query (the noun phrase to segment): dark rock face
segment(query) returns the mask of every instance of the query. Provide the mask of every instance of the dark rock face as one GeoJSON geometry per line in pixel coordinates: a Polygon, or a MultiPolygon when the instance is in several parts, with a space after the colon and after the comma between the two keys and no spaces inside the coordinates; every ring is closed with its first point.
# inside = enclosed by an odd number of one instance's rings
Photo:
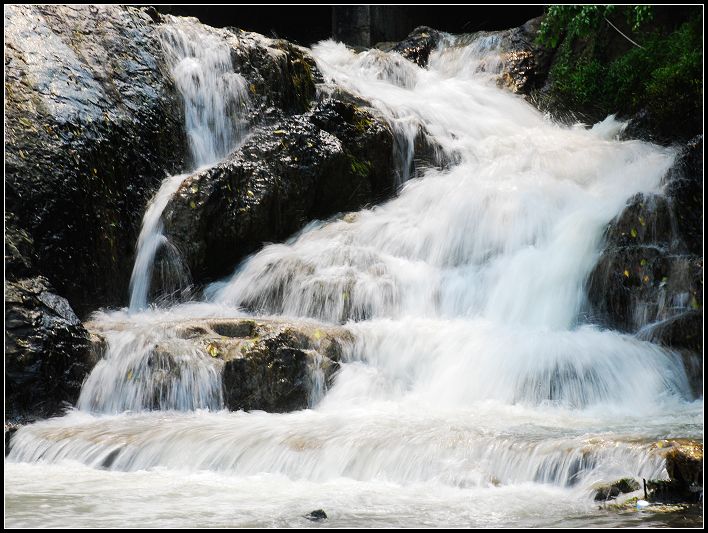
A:
{"type": "Polygon", "coordinates": [[[236,359],[226,364],[223,373],[225,389],[225,405],[232,410],[263,410],[271,412],[286,412],[306,408],[310,388],[307,369],[307,355],[301,350],[289,347],[291,339],[281,336],[278,336],[261,341],[258,347],[250,350],[246,357],[236,359]]]}
{"type": "Polygon", "coordinates": [[[415,63],[422,68],[427,66],[430,54],[438,45],[443,35],[442,33],[426,26],[420,26],[412,31],[404,40],[394,46],[392,50],[399,53],[404,57],[415,63]]]}
{"type": "Polygon", "coordinates": [[[232,410],[264,410],[270,412],[287,412],[307,408],[318,392],[318,378],[321,382],[319,386],[327,388],[339,367],[338,362],[342,351],[341,341],[346,342],[347,335],[343,332],[315,329],[311,327],[286,324],[252,323],[253,327],[240,341],[219,339],[210,342],[213,355],[224,360],[222,377],[225,408],[232,410]]]}
{"type": "Polygon", "coordinates": [[[703,134],[689,141],[685,147],[680,159],[672,169],[668,177],[667,194],[671,201],[671,205],[678,232],[683,244],[689,253],[703,256],[703,154],[703,134]]]}
{"type": "Polygon", "coordinates": [[[81,315],[102,305],[119,305],[125,300],[134,254],[134,248],[145,206],[165,175],[180,170],[187,145],[183,134],[181,106],[161,59],[162,53],[151,18],[140,9],[111,6],[14,5],[5,9],[6,139],[6,207],[15,214],[18,226],[35,240],[38,270],[67,298],[81,315]]]}
{"type": "Polygon", "coordinates": [[[67,403],[76,403],[83,381],[96,362],[90,348],[89,335],[65,299],[55,294],[46,279],[40,276],[13,281],[7,281],[5,287],[5,334],[5,413],[7,418],[18,419],[41,418],[58,414],[65,408],[67,403]]]}
{"type": "Polygon", "coordinates": [[[552,56],[550,51],[536,43],[536,36],[543,17],[538,17],[530,20],[520,27],[504,32],[500,32],[502,36],[503,64],[503,71],[499,83],[517,94],[531,95],[541,88],[547,78],[551,63],[552,56]]]}
{"type": "MultiPolygon", "coordinates": [[[[83,381],[97,360],[96,354],[89,350],[89,335],[66,300],[57,294],[46,278],[39,276],[36,270],[36,255],[32,238],[23,230],[18,228],[13,213],[6,213],[5,284],[5,408],[6,422],[11,420],[11,426],[60,413],[68,405],[76,402],[83,381]]],[[[6,439],[11,432],[6,427],[6,439]]]]}
{"type": "Polygon", "coordinates": [[[674,482],[687,488],[694,486],[702,486],[703,474],[703,449],[702,444],[695,442],[683,443],[672,446],[666,455],[666,469],[670,479],[674,482]]]}
{"type": "Polygon", "coordinates": [[[693,141],[685,148],[666,177],[665,195],[638,195],[631,199],[621,214],[609,224],[606,233],[606,246],[588,281],[588,297],[594,319],[606,326],[632,333],[638,332],[638,337],[683,351],[685,357],[687,370],[693,381],[697,394],[701,394],[702,310],[703,266],[702,249],[702,138],[693,141]]]}
{"type": "Polygon", "coordinates": [[[622,331],[634,332],[653,322],[670,318],[693,308],[700,309],[702,305],[701,289],[702,269],[702,259],[694,256],[669,254],[657,245],[614,245],[609,243],[591,275],[588,290],[590,301],[593,307],[594,317],[604,324],[622,331]]]}
{"type": "Polygon", "coordinates": [[[257,128],[246,143],[219,165],[187,178],[163,212],[166,235],[181,252],[196,282],[203,282],[228,274],[241,258],[255,251],[265,242],[281,240],[297,231],[314,218],[326,218],[338,212],[356,209],[367,203],[383,199],[393,192],[393,138],[389,127],[371,110],[333,98],[318,103],[310,113],[292,116],[257,128]]]}
{"type": "Polygon", "coordinates": [[[231,53],[234,70],[238,72],[248,81],[251,100],[251,119],[255,124],[265,118],[277,118],[289,113],[301,113],[308,110],[315,95],[315,83],[323,80],[312,57],[306,49],[280,39],[267,39],[260,35],[243,31],[236,28],[230,28],[222,35],[231,48],[231,53]]]}

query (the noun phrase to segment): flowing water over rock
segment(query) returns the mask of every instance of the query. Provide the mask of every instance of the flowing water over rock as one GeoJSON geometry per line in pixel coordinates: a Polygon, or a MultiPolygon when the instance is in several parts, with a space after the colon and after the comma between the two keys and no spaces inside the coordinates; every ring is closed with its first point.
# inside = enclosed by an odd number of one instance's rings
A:
{"type": "MultiPolygon", "coordinates": [[[[248,101],[247,84],[244,78],[233,70],[230,49],[226,44],[204,30],[200,24],[172,18],[173,24],[163,26],[161,38],[173,79],[183,98],[186,126],[193,168],[197,169],[214,163],[226,155],[243,136],[245,131],[245,121],[241,118],[248,101]]],[[[188,286],[189,273],[180,261],[178,251],[174,249],[164,235],[161,215],[170,198],[189,174],[182,174],[165,180],[148,207],[137,245],[136,259],[130,285],[131,289],[130,309],[134,311],[145,307],[148,301],[156,255],[161,248],[166,249],[164,268],[171,271],[162,276],[163,285],[170,293],[188,286]]]]}
{"type": "MultiPolygon", "coordinates": [[[[671,351],[629,335],[602,329],[585,322],[585,281],[597,259],[604,227],[635,193],[661,193],[661,179],[674,161],[674,151],[641,142],[614,140],[622,124],[610,119],[590,129],[555,126],[521,99],[498,88],[487,69],[471,68],[470,57],[494,55],[494,41],[432,52],[429,71],[378,50],[358,54],[329,41],[312,50],[325,77],[377,105],[401,136],[424,130],[441,147],[451,166],[403,183],[398,197],[383,205],[309,226],[287,243],[269,245],[239,266],[233,276],[207,288],[206,301],[135,313],[121,311],[99,317],[109,331],[111,320],[133,326],[105,334],[109,349],[84,386],[77,412],[22,428],[13,439],[6,475],[6,504],[14,525],[116,526],[128,515],[143,526],[306,526],[311,509],[325,509],[329,526],[542,526],[657,525],[660,521],[598,512],[591,486],[625,477],[665,478],[663,459],[650,451],[654,440],[676,436],[701,438],[703,400],[694,398],[681,358],[671,351]],[[245,312],[342,324],[353,336],[352,346],[341,354],[340,369],[329,389],[312,408],[290,413],[224,411],[215,356],[174,335],[162,324],[197,317],[242,316],[245,312]],[[21,496],[40,491],[43,504],[56,512],[38,519],[21,496]]],[[[180,178],[167,179],[145,217],[145,227],[158,236],[160,204],[180,178]]]]}

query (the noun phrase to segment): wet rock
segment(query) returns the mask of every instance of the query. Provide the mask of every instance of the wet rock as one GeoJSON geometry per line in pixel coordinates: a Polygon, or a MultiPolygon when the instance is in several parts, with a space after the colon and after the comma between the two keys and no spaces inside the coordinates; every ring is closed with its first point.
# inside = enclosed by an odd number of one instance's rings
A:
{"type": "Polygon", "coordinates": [[[251,104],[252,121],[257,122],[274,113],[277,117],[283,114],[302,113],[310,109],[316,93],[315,84],[322,81],[322,75],[318,70],[314,59],[307,49],[281,39],[270,39],[258,34],[244,31],[237,28],[228,28],[219,32],[230,46],[234,69],[248,81],[251,104]]]}
{"type": "Polygon", "coordinates": [[[58,414],[68,405],[76,402],[83,382],[96,361],[90,349],[89,335],[73,311],[67,300],[57,295],[47,280],[41,277],[34,277],[5,282],[5,382],[6,398],[5,409],[6,419],[14,419],[18,417],[42,418],[58,414]]]}
{"type": "MultiPolygon", "coordinates": [[[[277,320],[240,318],[198,319],[162,325],[165,329],[174,328],[175,336],[157,344],[151,354],[150,365],[167,373],[179,368],[180,362],[175,360],[182,352],[197,349],[221,371],[224,406],[231,410],[262,410],[272,412],[285,412],[306,408],[318,400],[332,382],[345,346],[352,342],[352,336],[343,328],[309,321],[293,322],[277,320]]],[[[104,345],[104,329],[121,329],[122,325],[112,322],[108,324],[88,322],[87,326],[91,332],[94,353],[100,350],[104,345]]],[[[155,381],[156,402],[159,402],[161,386],[158,375],[155,381]]],[[[165,375],[167,386],[169,376],[165,375]]]]}
{"type": "Polygon", "coordinates": [[[102,305],[119,304],[125,299],[143,210],[164,176],[181,168],[186,145],[182,125],[181,106],[162,60],[162,51],[152,18],[138,8],[113,6],[11,5],[5,11],[6,139],[6,207],[16,215],[17,226],[35,241],[37,267],[81,315],[102,305]]]}
{"type": "Polygon", "coordinates": [[[672,444],[666,453],[666,468],[670,479],[674,482],[686,487],[697,486],[702,486],[703,474],[703,444],[693,441],[672,441],[672,444]]]}
{"type": "Polygon", "coordinates": [[[5,277],[11,279],[16,279],[24,277],[28,277],[36,274],[35,263],[36,265],[36,257],[34,249],[34,243],[30,235],[24,230],[18,227],[17,218],[12,212],[5,212],[5,277]]]}
{"type": "Polygon", "coordinates": [[[695,139],[684,148],[665,178],[665,194],[638,194],[629,200],[624,210],[608,225],[605,236],[605,247],[588,280],[588,297],[594,319],[607,327],[636,334],[640,338],[679,350],[683,356],[694,390],[700,395],[702,388],[702,306],[703,280],[702,233],[702,137],[695,139]]]}
{"type": "Polygon", "coordinates": [[[635,480],[631,478],[624,478],[611,483],[605,484],[594,487],[595,493],[594,501],[604,501],[615,498],[621,494],[630,493],[640,489],[639,483],[635,480]]]}
{"type": "Polygon", "coordinates": [[[319,509],[311,512],[307,515],[306,516],[307,519],[313,521],[320,521],[328,518],[326,513],[323,509],[319,509]]]}
{"type": "Polygon", "coordinates": [[[264,410],[270,412],[287,412],[306,408],[318,399],[317,395],[324,392],[317,387],[327,388],[339,367],[338,360],[341,354],[341,344],[330,334],[303,331],[298,327],[279,325],[262,325],[255,332],[255,336],[238,343],[211,341],[212,352],[225,361],[223,372],[224,405],[231,410],[264,410]]]}
{"type": "Polygon", "coordinates": [[[548,49],[536,43],[536,37],[543,17],[538,17],[530,20],[520,27],[503,32],[499,32],[501,37],[502,61],[502,73],[499,80],[499,84],[509,89],[513,92],[524,95],[533,95],[545,83],[551,64],[552,54],[548,49]]]}
{"type": "Polygon", "coordinates": [[[653,445],[652,452],[661,454],[665,459],[669,480],[655,480],[647,481],[647,487],[649,491],[649,500],[667,503],[688,502],[698,502],[702,492],[703,480],[703,443],[687,439],[676,439],[674,440],[662,440],[653,445]]]}
{"type": "MultiPolygon", "coordinates": [[[[588,298],[593,310],[593,317],[603,324],[622,331],[635,332],[651,323],[667,319],[690,310],[699,310],[702,306],[702,259],[693,256],[669,254],[657,246],[640,244],[627,246],[607,246],[590,275],[588,283],[588,298]]],[[[687,332],[688,336],[698,338],[701,330],[697,332],[687,332]]]]}
{"type": "Polygon", "coordinates": [[[265,242],[279,241],[293,234],[314,218],[323,219],[340,212],[353,210],[388,197],[393,191],[393,136],[387,124],[372,111],[349,102],[329,98],[318,103],[310,113],[293,116],[255,130],[248,141],[221,163],[186,179],[168,204],[163,214],[166,235],[180,251],[197,284],[229,274],[239,260],[258,249],[265,242]]]}
{"type": "MultiPolygon", "coordinates": [[[[405,40],[395,45],[392,49],[422,67],[427,67],[430,53],[438,47],[451,47],[464,46],[476,41],[484,40],[488,42],[493,60],[497,82],[500,87],[504,87],[515,93],[530,97],[535,100],[548,75],[552,58],[552,52],[536,42],[536,37],[542,18],[538,17],[528,21],[522,26],[508,30],[458,35],[447,35],[427,27],[416,28],[405,40]]],[[[486,70],[490,66],[481,66],[486,70]]]]}
{"type": "Polygon", "coordinates": [[[394,46],[392,50],[399,53],[404,57],[415,63],[421,67],[426,67],[430,54],[438,45],[442,38],[442,33],[426,26],[420,26],[415,29],[402,41],[394,46]]]}
{"type": "Polygon", "coordinates": [[[703,136],[699,135],[688,143],[683,149],[676,163],[670,171],[667,180],[666,194],[671,200],[671,207],[677,234],[688,253],[703,256],[703,136]]]}
{"type": "Polygon", "coordinates": [[[691,310],[652,325],[646,328],[639,333],[637,337],[665,346],[678,349],[685,349],[692,352],[700,352],[702,348],[702,338],[703,320],[702,311],[698,310],[691,310]]]}
{"type": "Polygon", "coordinates": [[[287,347],[289,338],[276,338],[260,343],[258,347],[251,349],[245,357],[233,360],[224,367],[225,403],[230,410],[263,410],[271,412],[287,412],[306,408],[308,395],[307,356],[303,351],[287,347]]]}
{"type": "Polygon", "coordinates": [[[676,249],[680,244],[672,242],[675,237],[672,226],[672,219],[670,201],[666,196],[651,194],[636,194],[627,204],[623,211],[608,227],[606,234],[607,239],[618,246],[649,245],[657,243],[665,243],[669,249],[676,249]]]}

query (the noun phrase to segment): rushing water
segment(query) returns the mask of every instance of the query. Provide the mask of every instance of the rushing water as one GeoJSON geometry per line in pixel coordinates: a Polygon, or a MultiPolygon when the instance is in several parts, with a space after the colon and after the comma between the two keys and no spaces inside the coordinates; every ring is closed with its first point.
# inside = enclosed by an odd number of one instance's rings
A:
{"type": "MultiPolygon", "coordinates": [[[[230,50],[227,44],[206,30],[198,23],[172,18],[173,23],[161,27],[161,39],[166,59],[176,86],[183,98],[186,130],[193,170],[213,164],[225,156],[242,139],[245,129],[245,123],[241,118],[248,101],[247,82],[240,74],[233,72],[230,50]]],[[[165,264],[172,272],[167,272],[166,289],[180,288],[188,283],[183,281],[189,275],[181,264],[178,253],[164,235],[161,215],[169,200],[189,174],[173,176],[165,180],[148,207],[142,226],[137,245],[136,259],[130,283],[130,309],[134,311],[147,307],[156,255],[161,248],[166,250],[165,264]],[[177,281],[170,288],[170,279],[177,281]]]]}
{"type": "MultiPolygon", "coordinates": [[[[386,204],[338,220],[310,226],[288,243],[269,245],[207,291],[209,301],[149,310],[113,312],[97,317],[107,335],[109,351],[85,383],[77,411],[23,428],[16,434],[6,470],[6,517],[12,526],[309,526],[303,514],[325,508],[330,526],[518,526],[664,525],[663,519],[640,513],[621,515],[598,510],[591,485],[624,477],[665,477],[662,460],[648,451],[654,439],[677,437],[701,438],[703,401],[693,399],[680,357],[643,340],[584,323],[584,282],[598,255],[603,228],[635,192],[660,192],[661,179],[674,160],[674,151],[636,141],[619,142],[614,138],[622,125],[610,118],[590,129],[556,126],[522,100],[496,87],[492,76],[501,63],[493,37],[435,52],[426,71],[393,55],[375,51],[357,54],[329,41],[313,48],[320,68],[328,78],[369,100],[383,112],[401,140],[399,154],[406,169],[415,132],[425,131],[441,146],[448,170],[429,170],[413,181],[402,171],[400,195],[386,204]],[[332,388],[313,409],[285,414],[223,412],[218,367],[202,350],[175,336],[168,324],[196,317],[241,316],[246,308],[268,314],[344,323],[355,339],[332,388]]],[[[168,178],[146,214],[144,227],[159,235],[159,214],[182,178],[168,178]]],[[[193,148],[223,137],[195,126],[193,148]]],[[[206,57],[193,46],[180,45],[190,59],[206,57]]],[[[212,73],[224,71],[216,60],[203,63],[212,73]]],[[[193,91],[177,83],[186,99],[193,91]]],[[[187,112],[187,126],[200,123],[187,112]]]]}

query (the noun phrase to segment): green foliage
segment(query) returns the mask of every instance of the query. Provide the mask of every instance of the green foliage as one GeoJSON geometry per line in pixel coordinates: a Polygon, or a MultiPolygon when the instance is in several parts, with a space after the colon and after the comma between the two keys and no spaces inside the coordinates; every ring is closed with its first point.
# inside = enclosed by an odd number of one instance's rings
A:
{"type": "Polygon", "coordinates": [[[538,39],[543,45],[557,47],[557,55],[550,76],[554,95],[573,109],[630,115],[642,110],[648,111],[654,124],[666,135],[695,134],[701,130],[702,104],[702,18],[699,11],[681,24],[668,28],[652,21],[657,17],[653,6],[550,6],[539,31],[538,39]],[[608,24],[604,17],[614,21],[625,20],[628,36],[642,46],[633,45],[608,24]]]}
{"type": "MultiPolygon", "coordinates": [[[[587,37],[598,30],[601,25],[606,23],[605,19],[618,12],[618,8],[613,5],[600,6],[596,5],[555,5],[548,8],[540,28],[538,38],[540,44],[556,48],[564,34],[570,39],[587,37]]],[[[653,18],[653,11],[652,6],[643,5],[641,6],[625,6],[621,8],[627,23],[631,26],[633,31],[637,31],[642,26],[653,18]]]]}

